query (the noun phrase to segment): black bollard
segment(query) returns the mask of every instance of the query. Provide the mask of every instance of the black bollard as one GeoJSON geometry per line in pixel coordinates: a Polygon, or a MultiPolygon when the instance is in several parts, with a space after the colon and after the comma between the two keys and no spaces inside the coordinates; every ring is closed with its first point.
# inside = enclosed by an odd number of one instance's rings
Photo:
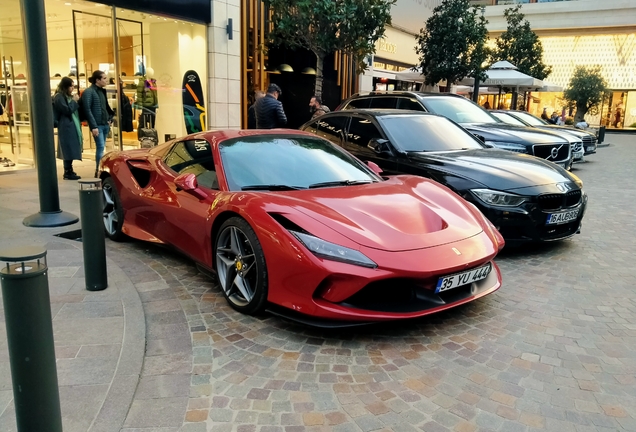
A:
{"type": "Polygon", "coordinates": [[[78,180],[80,187],[80,211],[85,277],[86,289],[90,291],[96,291],[105,289],[108,285],[107,278],[107,271],[103,214],[103,193],[101,185],[101,180],[97,178],[85,179],[78,180]]]}
{"type": "Polygon", "coordinates": [[[0,261],[4,262],[0,271],[8,347],[12,380],[17,429],[20,432],[62,432],[62,425],[50,302],[47,274],[46,251],[43,247],[29,246],[0,251],[0,261]]]}

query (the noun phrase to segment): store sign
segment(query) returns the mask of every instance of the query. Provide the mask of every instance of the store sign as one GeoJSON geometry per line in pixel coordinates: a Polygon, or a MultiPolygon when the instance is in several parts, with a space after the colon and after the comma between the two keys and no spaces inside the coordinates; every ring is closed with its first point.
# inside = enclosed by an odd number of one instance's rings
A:
{"type": "Polygon", "coordinates": [[[397,45],[390,43],[384,39],[381,39],[377,41],[376,46],[376,50],[379,51],[383,51],[389,53],[396,54],[397,52],[397,45]]]}
{"type": "Polygon", "coordinates": [[[129,9],[142,12],[152,13],[185,20],[209,24],[211,21],[211,0],[105,0],[101,1],[97,0],[98,3],[129,9]]]}

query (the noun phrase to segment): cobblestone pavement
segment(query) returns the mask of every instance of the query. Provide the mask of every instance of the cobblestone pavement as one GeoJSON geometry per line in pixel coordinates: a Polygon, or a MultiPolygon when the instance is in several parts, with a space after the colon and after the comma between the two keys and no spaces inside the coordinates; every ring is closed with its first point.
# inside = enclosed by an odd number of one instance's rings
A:
{"type": "MultiPolygon", "coordinates": [[[[125,424],[125,431],[325,431],[526,431],[636,431],[636,272],[634,268],[636,193],[633,165],[636,158],[635,136],[608,135],[611,147],[603,148],[573,171],[583,179],[590,201],[582,234],[568,241],[504,253],[497,260],[503,272],[504,287],[493,295],[448,312],[415,321],[333,331],[309,328],[268,314],[252,318],[232,311],[213,282],[197,272],[192,262],[164,249],[138,242],[111,244],[110,257],[116,253],[120,262],[142,262],[154,270],[136,278],[145,281],[141,295],[146,315],[148,345],[141,382],[125,424]],[[153,341],[153,335],[164,335],[162,342],[153,341]],[[158,396],[163,398],[160,404],[152,403],[158,396]]],[[[126,271],[135,272],[132,263],[126,271]]]]}

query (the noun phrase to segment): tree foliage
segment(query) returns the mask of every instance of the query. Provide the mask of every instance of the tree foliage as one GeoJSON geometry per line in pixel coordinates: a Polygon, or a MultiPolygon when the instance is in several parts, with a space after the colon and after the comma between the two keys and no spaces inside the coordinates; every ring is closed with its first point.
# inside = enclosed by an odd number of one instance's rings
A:
{"type": "Polygon", "coordinates": [[[488,35],[486,27],[487,21],[478,11],[476,7],[471,7],[469,0],[443,0],[441,4],[434,8],[432,16],[427,19],[425,28],[421,29],[417,39],[416,51],[419,55],[419,65],[425,78],[425,84],[432,85],[445,79],[447,83],[447,89],[455,82],[469,76],[478,76],[481,81],[488,78],[482,70],[482,63],[488,58],[488,50],[485,45],[488,35]]]}
{"type": "Polygon", "coordinates": [[[325,56],[337,51],[352,55],[357,62],[358,68],[362,71],[367,67],[363,58],[375,52],[375,43],[384,35],[385,25],[391,23],[390,7],[397,0],[268,0],[272,13],[273,30],[270,34],[270,41],[276,45],[282,45],[292,48],[301,47],[312,51],[317,57],[315,94],[322,94],[323,66],[325,56]]]}
{"type": "Polygon", "coordinates": [[[578,66],[575,71],[567,87],[564,92],[565,99],[570,103],[576,106],[575,123],[582,121],[585,115],[589,112],[593,114],[597,114],[599,105],[603,100],[607,92],[607,83],[601,72],[601,66],[592,67],[578,66]]]}
{"type": "Polygon", "coordinates": [[[543,63],[543,49],[542,44],[537,35],[532,30],[529,22],[525,19],[525,15],[520,11],[522,6],[519,5],[513,8],[508,8],[503,12],[507,22],[507,28],[496,41],[496,47],[492,54],[493,63],[500,60],[506,60],[515,65],[519,71],[540,80],[545,79],[552,71],[552,67],[543,63]]]}

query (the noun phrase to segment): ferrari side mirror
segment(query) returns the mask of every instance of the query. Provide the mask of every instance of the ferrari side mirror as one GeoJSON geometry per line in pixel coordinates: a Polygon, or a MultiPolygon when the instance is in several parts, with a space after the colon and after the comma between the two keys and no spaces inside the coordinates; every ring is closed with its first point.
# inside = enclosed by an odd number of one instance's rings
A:
{"type": "Polygon", "coordinates": [[[206,199],[208,195],[204,191],[198,187],[198,183],[195,175],[191,173],[184,173],[175,178],[174,181],[178,191],[181,190],[192,195],[200,200],[206,199]]]}
{"type": "Polygon", "coordinates": [[[378,175],[379,175],[383,172],[381,168],[376,163],[371,161],[367,161],[366,163],[369,168],[375,173],[378,175]]]}

